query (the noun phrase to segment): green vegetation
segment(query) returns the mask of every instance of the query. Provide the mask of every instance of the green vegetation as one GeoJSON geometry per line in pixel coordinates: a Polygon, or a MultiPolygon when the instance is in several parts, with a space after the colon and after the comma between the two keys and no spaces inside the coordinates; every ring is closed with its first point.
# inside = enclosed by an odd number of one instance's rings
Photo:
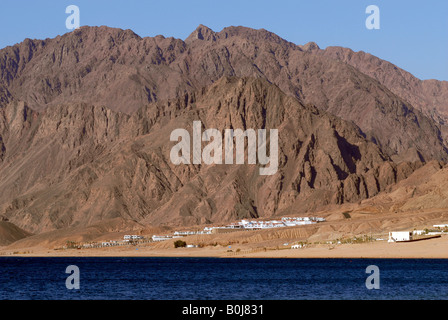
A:
{"type": "Polygon", "coordinates": [[[75,249],[79,247],[78,243],[74,241],[71,241],[67,240],[66,243],[66,248],[71,249],[75,249]]]}
{"type": "Polygon", "coordinates": [[[343,214],[345,219],[350,219],[351,217],[350,212],[348,211],[346,211],[341,214],[343,214]]]}
{"type": "Polygon", "coordinates": [[[186,247],[186,245],[187,245],[185,241],[179,240],[178,240],[174,242],[174,247],[177,248],[186,247]]]}

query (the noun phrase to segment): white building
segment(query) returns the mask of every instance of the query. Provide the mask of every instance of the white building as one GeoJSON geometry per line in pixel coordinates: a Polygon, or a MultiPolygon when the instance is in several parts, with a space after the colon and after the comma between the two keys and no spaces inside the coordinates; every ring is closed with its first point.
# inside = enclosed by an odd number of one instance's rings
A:
{"type": "Polygon", "coordinates": [[[438,225],[433,225],[434,228],[440,228],[441,229],[448,228],[448,224],[440,224],[438,225]]]}
{"type": "Polygon", "coordinates": [[[123,239],[126,240],[132,240],[130,239],[134,240],[143,239],[143,236],[137,235],[124,235],[123,239]]]}
{"type": "Polygon", "coordinates": [[[439,231],[435,232],[428,232],[428,235],[440,235],[444,233],[440,231],[439,231]]]}
{"type": "Polygon", "coordinates": [[[153,234],[152,239],[155,242],[159,241],[163,241],[168,240],[173,238],[170,236],[160,236],[154,235],[153,234]]]}
{"type": "Polygon", "coordinates": [[[408,241],[412,240],[412,232],[408,231],[401,231],[399,232],[389,232],[389,238],[388,242],[395,242],[408,241]]]}

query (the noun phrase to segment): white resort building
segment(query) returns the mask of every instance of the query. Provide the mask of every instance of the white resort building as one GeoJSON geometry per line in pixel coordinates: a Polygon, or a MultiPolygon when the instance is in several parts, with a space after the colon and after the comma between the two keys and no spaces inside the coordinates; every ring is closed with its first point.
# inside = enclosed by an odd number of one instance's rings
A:
{"type": "Polygon", "coordinates": [[[408,241],[412,240],[412,237],[413,233],[409,231],[401,231],[397,232],[389,232],[389,238],[388,242],[399,242],[408,241]]]}

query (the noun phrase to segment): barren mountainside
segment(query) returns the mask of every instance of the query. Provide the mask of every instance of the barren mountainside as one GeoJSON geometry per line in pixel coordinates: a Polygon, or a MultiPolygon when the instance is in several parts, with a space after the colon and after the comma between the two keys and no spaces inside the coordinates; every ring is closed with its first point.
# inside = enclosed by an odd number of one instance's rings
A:
{"type": "Polygon", "coordinates": [[[268,217],[311,212],[324,206],[359,202],[390,190],[430,160],[445,161],[448,156],[438,123],[426,112],[421,98],[411,99],[412,90],[400,91],[377,74],[362,69],[363,63],[353,63],[329,51],[323,52],[314,44],[299,46],[284,40],[269,31],[230,26],[217,33],[201,24],[185,41],[161,36],[142,38],[131,31],[102,27],[84,27],[54,39],[29,40],[0,51],[0,214],[16,226],[34,234],[64,228],[79,230],[108,220],[120,225],[131,220],[133,225],[180,226],[227,222],[247,217],[268,217]],[[179,127],[191,132],[193,121],[201,121],[204,129],[279,129],[279,171],[271,176],[259,175],[259,165],[173,165],[169,154],[175,142],[170,141],[170,133],[179,127]]]}
{"type": "Polygon", "coordinates": [[[305,212],[323,205],[357,201],[374,195],[407,176],[420,164],[403,162],[397,165],[373,143],[365,139],[360,130],[354,125],[310,106],[303,106],[295,98],[285,95],[279,88],[263,79],[225,77],[204,90],[177,99],[149,104],[130,116],[103,108],[84,105],[52,106],[40,113],[28,109],[25,105],[13,103],[2,109],[6,121],[5,150],[0,172],[2,177],[0,205],[0,212],[12,222],[35,233],[70,226],[85,226],[106,219],[121,217],[155,225],[184,225],[223,222],[246,217],[267,217],[281,214],[305,212]],[[170,141],[170,133],[177,128],[184,128],[190,131],[194,120],[200,120],[206,128],[216,128],[221,131],[227,128],[275,128],[279,130],[279,171],[273,176],[260,176],[257,165],[173,165],[168,156],[175,143],[170,141]]]}
{"type": "Polygon", "coordinates": [[[437,125],[410,104],[416,100],[398,96],[384,84],[333,55],[322,55],[313,45],[297,46],[265,30],[256,30],[243,27],[228,27],[217,33],[201,24],[185,41],[161,36],[141,38],[131,31],[102,27],[84,27],[54,39],[40,40],[27,40],[15,46],[6,48],[0,51],[0,91],[0,99],[7,100],[9,95],[20,101],[25,101],[31,109],[42,110],[51,105],[81,102],[131,114],[146,104],[182,96],[186,92],[195,92],[225,76],[250,77],[263,78],[276,85],[284,92],[299,99],[303,104],[312,104],[319,108],[358,125],[370,140],[374,141],[389,155],[405,160],[447,160],[447,151],[437,125]]]}
{"type": "Polygon", "coordinates": [[[339,47],[329,47],[324,50],[319,50],[315,48],[316,53],[344,62],[355,67],[356,69],[377,80],[399,96],[410,103],[417,109],[439,124],[445,126],[448,122],[448,81],[426,80],[420,80],[408,72],[396,66],[389,62],[364,52],[353,52],[351,49],[339,47]]]}

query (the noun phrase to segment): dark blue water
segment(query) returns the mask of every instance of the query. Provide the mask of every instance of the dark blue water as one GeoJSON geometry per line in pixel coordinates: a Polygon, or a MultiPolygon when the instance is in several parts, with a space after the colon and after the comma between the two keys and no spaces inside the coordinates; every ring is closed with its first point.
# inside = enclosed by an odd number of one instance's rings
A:
{"type": "Polygon", "coordinates": [[[265,300],[340,299],[355,300],[366,299],[371,300],[382,299],[448,299],[448,260],[420,259],[416,260],[386,259],[230,259],[208,258],[31,258],[1,257],[0,262],[0,299],[50,299],[54,300],[63,299],[119,299],[208,300],[265,300]],[[77,265],[80,271],[80,289],[68,290],[65,284],[68,276],[65,272],[67,265],[77,265]],[[370,265],[377,265],[380,271],[380,289],[367,289],[365,284],[368,275],[365,268],[370,265]]]}

